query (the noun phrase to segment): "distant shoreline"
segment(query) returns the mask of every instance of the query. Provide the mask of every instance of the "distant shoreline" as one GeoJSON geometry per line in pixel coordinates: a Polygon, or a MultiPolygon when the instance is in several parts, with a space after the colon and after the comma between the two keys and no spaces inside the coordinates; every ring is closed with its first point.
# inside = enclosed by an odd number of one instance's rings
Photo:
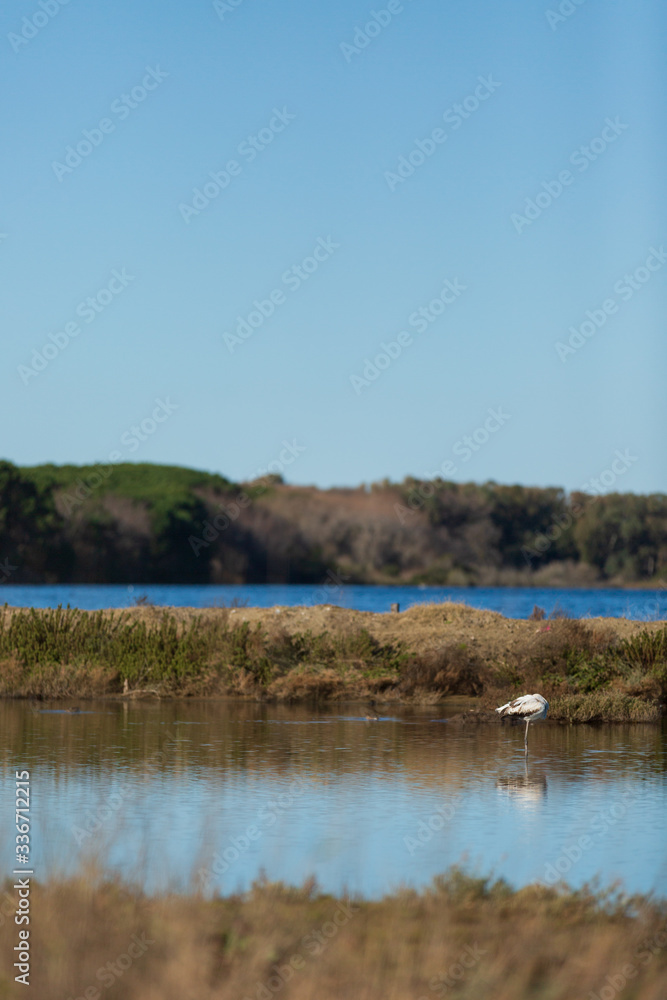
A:
{"type": "Polygon", "coordinates": [[[88,611],[109,609],[128,610],[136,606],[177,607],[195,609],[257,607],[266,609],[276,605],[314,607],[328,604],[364,612],[386,613],[431,603],[457,603],[481,610],[496,612],[508,618],[522,620],[543,612],[548,617],[567,616],[582,619],[604,617],[644,621],[667,619],[667,591],[662,589],[588,588],[477,588],[341,584],[338,576],[333,573],[325,584],[241,584],[235,585],[195,584],[173,585],[169,584],[137,585],[104,584],[7,586],[0,594],[0,604],[18,608],[42,608],[73,607],[88,611]]]}

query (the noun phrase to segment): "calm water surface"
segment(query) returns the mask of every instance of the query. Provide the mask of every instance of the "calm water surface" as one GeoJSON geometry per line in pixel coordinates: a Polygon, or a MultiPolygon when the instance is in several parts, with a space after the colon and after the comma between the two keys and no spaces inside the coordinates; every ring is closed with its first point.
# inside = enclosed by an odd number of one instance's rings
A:
{"type": "Polygon", "coordinates": [[[536,603],[549,614],[559,608],[573,617],[598,616],[651,620],[667,618],[667,589],[659,590],[521,588],[482,588],[397,586],[345,586],[332,574],[328,580],[319,585],[96,585],[1,585],[0,600],[14,606],[56,607],[60,604],[84,609],[121,608],[132,606],[142,595],[156,605],[204,607],[229,604],[235,600],[256,607],[333,604],[365,611],[388,612],[392,603],[399,602],[402,611],[418,603],[452,601],[463,602],[473,607],[500,612],[508,617],[527,618],[536,603]]]}
{"type": "Polygon", "coordinates": [[[80,715],[18,702],[0,703],[3,761],[0,814],[3,871],[13,870],[14,769],[31,771],[32,858],[37,878],[74,869],[91,853],[150,889],[199,887],[224,891],[247,887],[262,871],[271,879],[297,884],[314,875],[324,890],[377,896],[401,884],[423,886],[449,866],[461,862],[471,871],[505,877],[516,887],[536,880],[553,881],[559,872],[575,887],[599,875],[603,886],[618,878],[628,890],[667,892],[667,729],[656,725],[568,727],[547,723],[531,727],[528,758],[523,754],[523,727],[463,726],[447,720],[462,707],[454,702],[445,709],[386,710],[380,722],[364,722],[362,704],[323,710],[209,701],[160,704],[83,703],[80,715]]]}

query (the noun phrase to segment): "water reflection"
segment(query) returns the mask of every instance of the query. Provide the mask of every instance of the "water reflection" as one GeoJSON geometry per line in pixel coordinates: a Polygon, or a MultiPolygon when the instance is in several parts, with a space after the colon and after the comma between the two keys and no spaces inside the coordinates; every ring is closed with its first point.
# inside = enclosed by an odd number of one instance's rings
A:
{"type": "Polygon", "coordinates": [[[528,807],[533,807],[547,795],[547,778],[541,765],[532,765],[529,769],[528,762],[524,761],[523,772],[499,777],[496,780],[496,787],[502,792],[513,798],[521,805],[528,807]]]}
{"type": "MultiPolygon", "coordinates": [[[[503,731],[500,726],[462,726],[451,720],[460,704],[439,712],[382,706],[379,721],[365,722],[366,703],[318,710],[246,703],[195,701],[172,703],[80,703],[81,713],[70,713],[67,706],[0,703],[3,739],[0,826],[3,846],[12,844],[14,769],[30,769],[37,874],[74,869],[86,852],[97,852],[151,889],[192,884],[203,870],[210,873],[209,888],[228,890],[246,886],[264,869],[269,877],[298,884],[313,873],[325,889],[378,895],[399,884],[421,885],[462,858],[475,870],[505,876],[516,885],[543,878],[583,835],[592,844],[566,872],[575,886],[599,874],[604,882],[620,877],[630,890],[667,892],[664,833],[667,818],[666,729],[656,726],[561,726],[548,722],[537,728],[526,760],[521,729],[503,731]]],[[[5,872],[12,869],[9,847],[1,847],[5,872]]]]}

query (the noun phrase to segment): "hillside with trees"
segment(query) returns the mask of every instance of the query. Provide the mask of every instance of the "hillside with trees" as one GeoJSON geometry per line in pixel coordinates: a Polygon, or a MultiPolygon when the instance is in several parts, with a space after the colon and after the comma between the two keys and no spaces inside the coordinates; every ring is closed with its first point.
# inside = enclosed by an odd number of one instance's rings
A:
{"type": "Polygon", "coordinates": [[[331,573],[346,583],[418,583],[442,585],[655,585],[667,578],[667,495],[565,493],[563,489],[408,479],[401,483],[383,482],[357,488],[321,489],[286,485],[276,475],[242,485],[220,476],[178,467],[143,464],[17,467],[0,461],[0,581],[24,582],[132,583],[320,583],[331,573]]]}

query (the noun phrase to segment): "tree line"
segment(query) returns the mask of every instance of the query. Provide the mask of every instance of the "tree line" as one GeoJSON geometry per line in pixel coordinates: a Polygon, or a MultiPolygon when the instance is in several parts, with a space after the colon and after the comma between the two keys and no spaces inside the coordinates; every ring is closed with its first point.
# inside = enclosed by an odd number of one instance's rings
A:
{"type": "Polygon", "coordinates": [[[286,485],[278,475],[238,485],[221,476],[178,467],[128,463],[109,466],[40,466],[22,469],[6,461],[0,462],[0,582],[174,583],[321,582],[335,573],[340,582],[507,585],[657,584],[667,576],[667,494],[587,493],[516,485],[459,483],[408,478],[401,483],[382,482],[353,489],[322,490],[286,485]]]}

